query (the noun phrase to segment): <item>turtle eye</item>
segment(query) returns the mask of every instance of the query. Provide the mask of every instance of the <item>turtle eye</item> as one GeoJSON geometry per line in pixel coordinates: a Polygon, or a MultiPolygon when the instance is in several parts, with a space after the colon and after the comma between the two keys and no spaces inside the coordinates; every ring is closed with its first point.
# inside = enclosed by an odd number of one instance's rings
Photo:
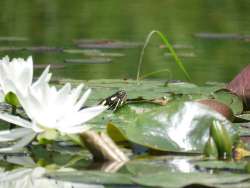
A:
{"type": "Polygon", "coordinates": [[[127,99],[127,95],[126,91],[122,90],[119,91],[103,100],[99,103],[99,104],[110,107],[107,109],[112,110],[114,111],[125,103],[127,99]]]}

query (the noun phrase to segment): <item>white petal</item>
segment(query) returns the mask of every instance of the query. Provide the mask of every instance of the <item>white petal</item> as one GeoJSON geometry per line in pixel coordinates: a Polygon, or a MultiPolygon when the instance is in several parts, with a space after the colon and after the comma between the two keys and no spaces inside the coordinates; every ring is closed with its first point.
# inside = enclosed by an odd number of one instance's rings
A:
{"type": "Polygon", "coordinates": [[[106,106],[99,105],[97,106],[91,107],[82,109],[81,111],[77,112],[75,116],[74,115],[75,120],[72,121],[77,122],[79,121],[79,123],[74,123],[76,124],[80,124],[84,122],[86,122],[98,115],[104,111],[108,109],[107,108],[106,106]]]}
{"type": "Polygon", "coordinates": [[[90,129],[91,127],[90,125],[84,124],[84,125],[72,127],[66,127],[58,130],[60,131],[68,134],[72,134],[81,133],[86,131],[90,129]]]}
{"type": "Polygon", "coordinates": [[[31,128],[31,123],[28,121],[21,118],[17,116],[12,115],[5,113],[0,113],[0,119],[1,119],[10,123],[12,123],[16,125],[20,125],[19,126],[27,128],[31,128]]]}
{"type": "Polygon", "coordinates": [[[68,98],[71,90],[71,85],[72,84],[68,83],[66,84],[58,91],[56,99],[57,101],[54,102],[56,103],[63,104],[63,100],[66,100],[67,96],[68,98]]]}
{"type": "Polygon", "coordinates": [[[6,148],[0,148],[0,152],[4,153],[5,152],[17,152],[21,150],[33,140],[36,135],[34,132],[30,134],[25,137],[24,137],[17,141],[17,143],[10,147],[6,148]]]}
{"type": "MultiPolygon", "coordinates": [[[[22,69],[23,70],[19,70],[20,72],[18,79],[18,83],[16,84],[18,84],[20,88],[17,88],[21,90],[27,90],[28,86],[30,86],[32,84],[33,72],[33,62],[31,57],[30,56],[27,60],[27,62],[24,62],[22,66],[23,66],[22,69]]],[[[25,92],[27,91],[23,91],[25,92]]]]}
{"type": "Polygon", "coordinates": [[[3,102],[4,102],[4,96],[5,96],[2,89],[0,87],[0,103],[3,102]]]}
{"type": "Polygon", "coordinates": [[[17,129],[8,130],[0,131],[0,142],[7,141],[13,141],[17,139],[25,136],[33,132],[31,129],[23,128],[15,128],[17,129]]]}
{"type": "Polygon", "coordinates": [[[45,129],[43,129],[37,125],[37,123],[33,121],[32,124],[32,130],[38,133],[45,131],[43,130],[45,129]]]}
{"type": "Polygon", "coordinates": [[[15,156],[16,155],[12,156],[8,156],[6,160],[7,161],[10,163],[24,166],[35,166],[36,164],[30,156],[17,156],[19,155],[15,156]]]}
{"type": "Polygon", "coordinates": [[[10,59],[8,55],[7,55],[0,60],[2,62],[0,63],[9,62],[10,59]]]}
{"type": "Polygon", "coordinates": [[[2,88],[3,91],[5,91],[5,87],[4,89],[5,85],[6,84],[4,84],[7,77],[5,72],[1,63],[3,62],[0,62],[0,84],[2,88]]]}
{"type": "Polygon", "coordinates": [[[58,125],[58,129],[70,127],[77,126],[86,122],[98,115],[107,109],[107,107],[100,105],[99,106],[89,107],[91,108],[86,108],[69,116],[64,119],[62,119],[58,125]]]}
{"type": "Polygon", "coordinates": [[[39,87],[39,85],[49,81],[48,79],[50,79],[51,75],[50,74],[52,73],[49,73],[50,65],[48,65],[43,72],[36,82],[31,86],[34,87],[39,87]]]}
{"type": "Polygon", "coordinates": [[[32,171],[32,169],[30,168],[19,168],[17,169],[16,169],[12,171],[6,171],[5,173],[1,174],[0,180],[1,184],[2,182],[11,181],[15,181],[20,178],[22,177],[23,178],[27,175],[31,173],[32,171]]]}
{"type": "Polygon", "coordinates": [[[31,133],[25,137],[21,138],[14,146],[11,147],[14,149],[21,148],[27,145],[28,144],[35,138],[36,134],[37,133],[32,132],[34,133],[31,133]]]}
{"type": "MultiPolygon", "coordinates": [[[[11,91],[14,93],[17,93],[15,92],[19,89],[17,89],[15,84],[12,80],[8,79],[6,79],[5,78],[4,83],[2,86],[4,93],[6,94],[11,91]]],[[[22,92],[21,90],[20,92],[22,92]]]]}
{"type": "Polygon", "coordinates": [[[88,89],[83,95],[80,99],[76,104],[74,108],[75,108],[76,111],[78,111],[83,105],[85,103],[91,92],[91,89],[88,89]]]}
{"type": "Polygon", "coordinates": [[[77,89],[76,87],[73,91],[72,89],[71,95],[72,105],[74,105],[79,97],[84,86],[84,84],[81,84],[77,86],[77,89]]]}
{"type": "Polygon", "coordinates": [[[48,73],[46,78],[45,81],[48,82],[51,80],[52,74],[53,73],[48,73]]]}
{"type": "Polygon", "coordinates": [[[30,118],[31,119],[34,121],[38,122],[39,124],[46,125],[46,124],[49,120],[49,118],[48,114],[44,113],[47,111],[43,108],[43,100],[40,99],[40,101],[36,98],[40,97],[37,95],[33,95],[31,89],[29,89],[28,92],[28,96],[24,98],[20,99],[20,103],[21,103],[25,111],[30,118]]]}

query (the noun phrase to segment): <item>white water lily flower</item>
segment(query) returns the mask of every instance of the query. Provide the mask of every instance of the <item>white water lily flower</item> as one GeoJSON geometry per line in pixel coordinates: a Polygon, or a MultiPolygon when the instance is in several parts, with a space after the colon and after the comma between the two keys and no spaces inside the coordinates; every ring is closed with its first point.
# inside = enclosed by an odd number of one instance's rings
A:
{"type": "Polygon", "coordinates": [[[0,152],[17,152],[34,139],[37,133],[40,133],[52,129],[57,130],[62,133],[78,133],[87,130],[89,127],[83,124],[105,110],[107,108],[103,106],[97,106],[89,108],[81,109],[90,93],[90,90],[80,97],[81,92],[83,88],[83,84],[74,89],[71,89],[71,85],[67,84],[58,91],[54,86],[50,87],[48,83],[52,74],[49,73],[49,65],[44,71],[37,81],[32,84],[33,70],[33,63],[31,57],[26,60],[20,59],[13,59],[11,62],[7,56],[0,61],[0,83],[2,87],[3,93],[7,94],[10,91],[14,92],[18,98],[18,99],[31,121],[12,115],[5,113],[0,113],[0,119],[21,126],[22,128],[4,131],[0,131],[0,141],[4,142],[7,141],[17,141],[16,144],[11,147],[1,148],[0,152]],[[14,72],[10,72],[13,68],[14,72]]]}
{"type": "MultiPolygon", "coordinates": [[[[25,60],[21,58],[14,58],[11,62],[8,56],[5,57],[1,59],[0,60],[0,84],[2,91],[5,95],[9,92],[17,93],[17,91],[23,95],[26,95],[29,87],[30,86],[32,85],[33,75],[33,61],[31,56],[26,59],[28,60],[25,60]]],[[[51,74],[47,72],[49,71],[49,67],[47,67],[42,75],[44,76],[45,73],[46,77],[46,80],[49,81],[51,74]]]]}
{"type": "Polygon", "coordinates": [[[4,116],[0,114],[0,118],[4,120],[11,120],[18,125],[25,127],[30,127],[36,132],[42,132],[48,130],[55,129],[62,133],[79,133],[89,129],[89,126],[85,125],[86,122],[98,115],[107,108],[101,105],[82,109],[83,105],[87,99],[90,94],[91,90],[89,89],[80,97],[82,90],[84,85],[82,84],[75,88],[71,90],[71,85],[68,83],[64,85],[61,89],[57,90],[55,86],[50,86],[45,82],[44,82],[36,86],[30,88],[26,97],[20,97],[20,101],[25,111],[32,121],[31,123],[26,120],[17,118],[13,119],[13,116],[7,115],[5,114],[4,116]]]}
{"type": "Polygon", "coordinates": [[[0,152],[12,152],[20,149],[26,145],[35,137],[36,133],[40,133],[49,130],[56,130],[62,133],[71,134],[84,132],[91,127],[85,124],[85,123],[107,109],[107,107],[100,105],[81,109],[87,99],[91,91],[89,88],[81,97],[81,92],[83,88],[83,84],[71,90],[71,85],[68,83],[58,90],[54,86],[50,86],[42,77],[38,82],[29,87],[26,95],[24,97],[17,89],[17,95],[21,104],[31,121],[29,121],[20,117],[4,113],[0,113],[0,119],[21,126],[22,128],[5,131],[0,132],[0,141],[10,141],[19,140],[13,147],[5,148],[1,148],[0,152]]]}
{"type": "Polygon", "coordinates": [[[107,108],[101,105],[93,107],[81,109],[90,93],[90,90],[87,91],[80,97],[83,88],[83,84],[74,89],[71,89],[71,85],[67,84],[58,91],[54,86],[49,86],[48,82],[51,76],[49,72],[49,65],[44,71],[37,81],[32,84],[33,70],[33,64],[31,56],[26,61],[20,58],[11,60],[10,62],[7,56],[0,61],[0,84],[2,87],[3,93],[6,94],[10,91],[15,93],[20,103],[31,121],[29,121],[18,116],[11,115],[6,113],[0,113],[0,119],[7,121],[7,122],[21,126],[22,128],[4,131],[0,131],[0,142],[13,141],[17,141],[16,144],[11,147],[4,148],[0,148],[0,152],[15,152],[21,150],[26,145],[33,140],[37,133],[44,132],[48,130],[56,130],[62,133],[66,133],[70,134],[83,132],[89,128],[85,123],[99,114],[107,108]]]}

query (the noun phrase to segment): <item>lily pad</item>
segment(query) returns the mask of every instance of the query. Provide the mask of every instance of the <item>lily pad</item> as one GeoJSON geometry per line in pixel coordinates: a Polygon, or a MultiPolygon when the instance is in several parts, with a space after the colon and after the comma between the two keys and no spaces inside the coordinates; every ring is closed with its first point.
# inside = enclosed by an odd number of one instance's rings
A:
{"type": "MultiPolygon", "coordinates": [[[[246,181],[250,179],[250,175],[246,174],[226,173],[212,173],[214,174],[203,172],[194,172],[184,173],[180,171],[176,171],[169,167],[162,164],[160,166],[156,163],[140,162],[136,161],[134,162],[132,161],[126,165],[128,171],[134,175],[133,181],[138,184],[146,186],[170,188],[190,186],[195,185],[199,185],[213,187],[226,187],[230,184],[233,184],[234,186],[241,185],[242,181],[246,181]]],[[[185,168],[186,163],[181,166],[185,168]]]]}
{"type": "Polygon", "coordinates": [[[109,58],[91,58],[87,59],[65,59],[64,61],[65,63],[84,64],[101,64],[106,63],[110,63],[113,61],[109,58]]]}
{"type": "Polygon", "coordinates": [[[25,42],[29,40],[28,38],[24,37],[10,36],[1,36],[0,39],[1,42],[25,42]]]}
{"type": "Polygon", "coordinates": [[[142,43],[134,42],[128,42],[113,40],[105,39],[101,40],[89,39],[77,39],[79,40],[75,40],[76,45],[80,48],[99,49],[101,48],[106,49],[121,49],[132,48],[136,48],[142,46],[142,43]]]}
{"type": "Polygon", "coordinates": [[[63,48],[52,47],[46,46],[37,46],[25,47],[27,46],[19,47],[10,47],[6,46],[8,47],[0,47],[0,52],[9,52],[9,51],[11,52],[20,51],[37,52],[37,53],[52,52],[62,52],[63,50],[63,48]]]}
{"type": "Polygon", "coordinates": [[[58,172],[54,172],[48,173],[47,172],[46,177],[64,181],[74,182],[81,183],[91,183],[96,184],[121,185],[129,185],[133,184],[131,177],[129,174],[121,173],[110,173],[99,171],[92,171],[82,170],[84,171],[58,172]]]}
{"type": "Polygon", "coordinates": [[[217,161],[203,161],[195,162],[194,164],[197,168],[202,169],[206,169],[211,170],[209,169],[218,170],[235,171],[245,171],[245,167],[247,163],[246,161],[241,161],[237,162],[233,161],[219,161],[215,160],[217,161]]]}
{"type": "Polygon", "coordinates": [[[119,53],[103,52],[99,50],[93,49],[88,49],[90,50],[86,49],[64,49],[63,51],[64,53],[73,54],[82,54],[86,56],[95,57],[122,57],[126,54],[119,53]]]}
{"type": "MultiPolygon", "coordinates": [[[[178,187],[178,188],[187,186],[196,185],[212,187],[229,187],[227,186],[233,184],[233,188],[234,186],[235,188],[238,184],[240,188],[243,181],[248,181],[250,177],[249,175],[245,174],[238,174],[228,173],[216,174],[194,173],[186,173],[174,172],[168,171],[170,172],[157,172],[159,173],[150,174],[133,178],[133,181],[138,184],[146,186],[158,187],[167,188],[173,188],[178,187]]],[[[247,185],[250,186],[249,182],[247,185]]]]}
{"type": "Polygon", "coordinates": [[[212,93],[222,88],[220,84],[214,85],[201,87],[191,83],[185,82],[180,82],[176,83],[168,82],[165,85],[165,81],[161,80],[143,80],[139,81],[133,80],[105,79],[84,81],[79,80],[61,79],[56,82],[62,84],[68,82],[75,84],[85,83],[89,87],[93,89],[93,94],[89,97],[88,104],[96,104],[107,97],[110,96],[116,92],[121,89],[126,91],[129,99],[134,99],[140,97],[146,100],[150,100],[155,98],[168,97],[174,96],[178,100],[181,96],[186,100],[193,100],[210,98],[212,97],[212,93]]]}
{"type": "Polygon", "coordinates": [[[236,33],[195,33],[194,36],[199,38],[213,40],[244,40],[249,39],[250,36],[248,35],[243,35],[236,33]]]}
{"type": "MultiPolygon", "coordinates": [[[[204,149],[204,146],[208,139],[209,135],[209,129],[213,120],[218,120],[223,125],[228,132],[233,142],[237,136],[237,132],[233,125],[221,115],[205,106],[195,102],[182,102],[174,101],[168,105],[137,116],[136,118],[132,116],[131,118],[112,125],[112,129],[116,128],[126,139],[134,143],[138,144],[157,150],[163,151],[197,153],[202,153],[204,149]]],[[[107,127],[109,135],[112,137],[109,130],[111,125],[107,127]]]]}
{"type": "Polygon", "coordinates": [[[215,99],[225,104],[230,107],[235,115],[241,114],[243,110],[243,104],[242,99],[238,96],[226,90],[220,90],[216,92],[213,95],[215,99]]]}

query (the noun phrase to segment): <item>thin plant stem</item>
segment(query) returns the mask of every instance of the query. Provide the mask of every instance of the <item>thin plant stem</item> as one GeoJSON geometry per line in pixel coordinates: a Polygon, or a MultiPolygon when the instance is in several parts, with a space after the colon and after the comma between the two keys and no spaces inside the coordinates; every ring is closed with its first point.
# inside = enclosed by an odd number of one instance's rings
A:
{"type": "Polygon", "coordinates": [[[170,43],[169,42],[166,36],[163,35],[160,31],[154,30],[150,32],[147,37],[141,52],[139,61],[137,71],[137,79],[136,77],[137,83],[140,79],[140,76],[141,68],[145,51],[146,47],[147,47],[153,35],[156,34],[159,36],[167,48],[166,49],[170,52],[174,59],[176,64],[177,64],[184,74],[188,80],[192,80],[191,79],[190,75],[189,75],[180,59],[178,57],[174,49],[170,43]]]}

